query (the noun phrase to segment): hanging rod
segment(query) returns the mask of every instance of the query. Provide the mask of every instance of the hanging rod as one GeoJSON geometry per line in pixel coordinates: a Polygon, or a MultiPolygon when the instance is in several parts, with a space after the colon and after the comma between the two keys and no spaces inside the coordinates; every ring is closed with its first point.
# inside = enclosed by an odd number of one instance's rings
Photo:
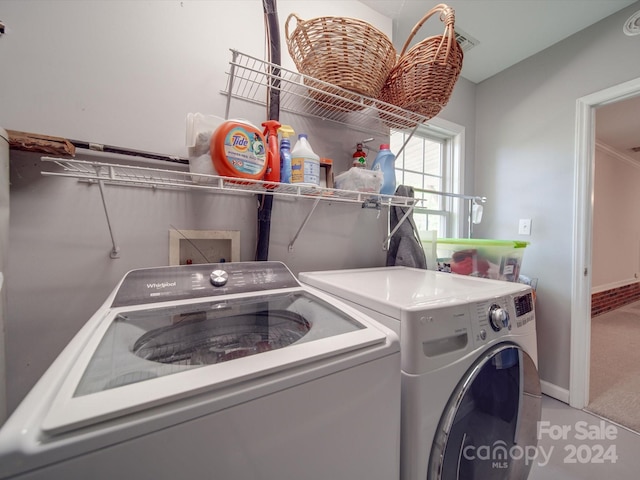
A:
{"type": "Polygon", "coordinates": [[[477,202],[484,203],[487,201],[487,197],[473,196],[446,192],[442,192],[433,190],[414,188],[412,189],[416,192],[434,194],[450,197],[459,198],[468,200],[472,200],[477,202]]]}
{"type": "MultiPolygon", "coordinates": [[[[473,214],[472,209],[474,203],[485,203],[488,199],[485,197],[475,196],[430,190],[412,187],[414,192],[433,194],[449,197],[458,198],[469,201],[468,236],[471,239],[473,226],[472,216],[473,214]]],[[[418,208],[418,204],[425,200],[423,199],[415,199],[412,205],[407,205],[408,209],[401,218],[396,226],[386,237],[383,243],[383,250],[387,250],[391,238],[404,222],[413,212],[415,208],[418,208]]]]}
{"type": "Polygon", "coordinates": [[[76,148],[94,151],[139,157],[187,165],[189,164],[189,159],[176,156],[139,150],[111,145],[107,145],[79,140],[69,139],[68,141],[73,144],[76,148]]]}

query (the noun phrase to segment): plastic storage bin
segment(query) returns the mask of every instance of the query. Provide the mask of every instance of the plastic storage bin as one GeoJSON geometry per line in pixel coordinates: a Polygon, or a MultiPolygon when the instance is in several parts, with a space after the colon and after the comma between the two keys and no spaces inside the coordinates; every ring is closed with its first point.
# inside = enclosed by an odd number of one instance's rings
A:
{"type": "Polygon", "coordinates": [[[492,240],[487,239],[437,239],[437,248],[438,270],[465,275],[470,275],[513,282],[518,282],[520,270],[525,249],[529,243],[525,241],[492,240]]]}

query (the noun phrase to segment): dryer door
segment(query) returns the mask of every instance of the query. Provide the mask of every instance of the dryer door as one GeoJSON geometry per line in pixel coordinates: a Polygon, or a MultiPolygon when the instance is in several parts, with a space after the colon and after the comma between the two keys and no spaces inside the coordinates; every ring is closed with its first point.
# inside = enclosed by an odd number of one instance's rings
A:
{"type": "Polygon", "coordinates": [[[518,346],[510,343],[502,343],[491,348],[475,362],[453,392],[441,419],[435,436],[430,458],[428,478],[433,480],[440,479],[479,479],[483,480],[498,479],[523,479],[527,477],[533,461],[530,457],[534,454],[537,446],[537,423],[540,419],[541,407],[541,390],[537,370],[531,357],[518,346]]]}

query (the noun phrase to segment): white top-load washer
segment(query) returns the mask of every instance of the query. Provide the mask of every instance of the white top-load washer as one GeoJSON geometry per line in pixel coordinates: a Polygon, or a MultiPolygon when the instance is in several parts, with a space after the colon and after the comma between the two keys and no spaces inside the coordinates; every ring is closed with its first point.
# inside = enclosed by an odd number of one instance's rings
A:
{"type": "Polygon", "coordinates": [[[541,395],[538,373],[534,302],[531,287],[521,284],[404,267],[385,267],[300,273],[299,277],[302,282],[327,292],[357,308],[399,333],[401,342],[402,372],[401,480],[503,479],[525,479],[528,475],[537,443],[537,423],[540,419],[541,395]]]}
{"type": "Polygon", "coordinates": [[[277,262],[240,262],[133,270],[126,275],[105,302],[68,345],[0,430],[0,477],[35,480],[223,478],[228,479],[392,479],[398,477],[400,432],[400,354],[397,334],[326,294],[301,286],[284,264],[277,262]]]}

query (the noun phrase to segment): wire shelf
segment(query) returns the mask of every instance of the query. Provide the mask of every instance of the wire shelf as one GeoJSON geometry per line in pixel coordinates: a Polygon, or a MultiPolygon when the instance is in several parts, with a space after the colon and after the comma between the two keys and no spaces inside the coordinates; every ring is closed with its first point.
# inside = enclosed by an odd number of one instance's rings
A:
{"type": "Polygon", "coordinates": [[[388,133],[388,128],[409,129],[427,121],[426,117],[369,97],[361,95],[300,73],[291,71],[276,65],[242,53],[231,49],[232,57],[229,66],[227,86],[224,92],[227,96],[227,118],[231,97],[266,105],[269,87],[280,92],[280,109],[287,112],[328,120],[341,124],[376,132],[383,135],[388,133]]]}
{"type": "Polygon", "coordinates": [[[41,157],[41,161],[56,164],[60,169],[41,171],[46,176],[70,177],[93,183],[117,184],[141,187],[175,189],[184,189],[237,194],[267,194],[276,196],[308,198],[339,202],[358,203],[364,206],[412,206],[420,200],[414,198],[335,189],[303,184],[287,184],[219,176],[147,167],[115,164],[93,161],[47,157],[41,157]]]}

